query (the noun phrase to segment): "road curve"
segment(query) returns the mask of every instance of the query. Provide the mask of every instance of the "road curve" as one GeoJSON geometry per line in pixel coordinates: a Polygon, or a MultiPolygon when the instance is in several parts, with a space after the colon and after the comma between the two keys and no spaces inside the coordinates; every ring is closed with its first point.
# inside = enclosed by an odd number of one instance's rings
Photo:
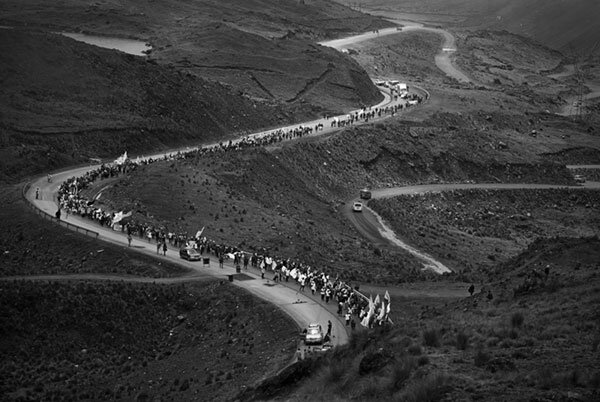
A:
{"type": "MultiPolygon", "coordinates": [[[[353,212],[352,205],[356,199],[351,199],[344,205],[343,213],[362,235],[377,246],[399,247],[422,261],[424,269],[430,269],[439,274],[451,272],[449,268],[428,254],[415,248],[397,237],[392,229],[386,224],[385,220],[369,207],[365,205],[362,213],[353,212]]],[[[372,190],[372,199],[380,199],[406,195],[414,195],[432,192],[441,192],[457,190],[479,189],[500,190],[521,189],[525,190],[538,189],[555,189],[560,188],[600,190],[600,182],[586,182],[585,184],[576,186],[514,183],[465,183],[443,184],[432,184],[376,189],[372,190]]]]}
{"type": "MultiPolygon", "coordinates": [[[[298,292],[286,286],[265,286],[264,280],[259,280],[257,275],[250,273],[252,280],[234,281],[235,285],[245,289],[253,294],[278,306],[294,319],[300,328],[311,322],[320,322],[324,327],[328,320],[333,323],[332,338],[334,346],[348,342],[348,332],[343,322],[332,309],[325,306],[316,298],[298,292]]],[[[88,171],[96,169],[98,165],[89,166],[68,169],[54,174],[52,183],[48,182],[45,177],[40,177],[31,184],[25,194],[26,199],[34,206],[53,217],[57,209],[56,195],[60,184],[69,178],[81,176],[88,171]],[[36,189],[39,195],[36,199],[36,189]]],[[[191,269],[193,273],[182,278],[149,279],[148,282],[168,283],[217,277],[222,278],[235,272],[234,267],[227,263],[223,270],[200,267],[196,264],[181,260],[172,250],[165,256],[156,255],[154,247],[136,239],[133,244],[132,250],[159,258],[166,259],[191,269]]],[[[63,216],[63,220],[82,228],[99,233],[99,239],[123,246],[127,245],[125,235],[100,226],[94,222],[72,215],[68,217],[63,216]]],[[[247,136],[244,138],[257,138],[268,135],[279,128],[285,131],[302,125],[310,127],[322,124],[325,129],[318,134],[325,134],[338,129],[330,126],[332,117],[262,131],[247,136]]],[[[147,280],[105,275],[68,275],[60,278],[67,280],[93,279],[100,280],[125,280],[143,282],[147,280]]],[[[386,89],[381,91],[385,98],[371,109],[381,108],[407,103],[402,99],[394,100],[386,89]]],[[[156,159],[181,151],[191,151],[200,147],[185,147],[187,148],[141,157],[145,159],[156,159]]],[[[365,39],[359,35],[341,40],[348,44],[355,43],[365,39]]],[[[41,276],[27,279],[56,280],[56,276],[41,276]]],[[[207,147],[219,145],[215,143],[203,146],[207,147]]],[[[373,121],[389,117],[386,115],[373,121]]],[[[348,115],[336,116],[343,119],[348,115]]],[[[367,38],[371,34],[365,34],[367,38]]]]}
{"type": "MultiPolygon", "coordinates": [[[[275,285],[270,281],[260,279],[259,273],[246,270],[247,280],[234,280],[233,284],[279,307],[295,321],[299,328],[304,328],[309,322],[319,322],[325,328],[328,320],[332,322],[333,344],[338,345],[345,344],[348,340],[348,333],[344,323],[340,319],[332,307],[325,306],[317,299],[282,284],[275,285]]],[[[143,278],[124,276],[94,274],[62,275],[58,276],[50,275],[2,278],[6,279],[55,280],[108,280],[149,283],[177,283],[218,278],[224,280],[228,280],[228,275],[235,274],[235,268],[230,262],[226,262],[223,269],[218,269],[218,264],[213,256],[210,267],[205,267],[199,262],[191,262],[180,259],[176,250],[170,248],[166,256],[156,255],[156,245],[135,237],[132,243],[131,250],[162,260],[178,264],[190,269],[190,274],[177,278],[143,278]]],[[[47,181],[46,177],[42,177],[33,182],[25,194],[27,200],[37,208],[53,216],[57,209],[55,197],[61,183],[72,177],[80,175],[98,166],[80,167],[54,174],[51,184],[47,181]],[[35,198],[36,187],[40,189],[40,199],[35,198]]],[[[99,233],[100,240],[127,247],[127,240],[124,234],[99,225],[92,221],[78,216],[71,215],[66,218],[63,213],[62,220],[86,229],[99,233]]]]}
{"type": "Polygon", "coordinates": [[[435,57],[435,63],[437,67],[447,75],[461,82],[469,83],[473,81],[453,64],[450,56],[456,51],[455,38],[450,32],[439,28],[431,28],[415,22],[402,20],[389,20],[399,25],[399,27],[382,29],[376,32],[371,32],[340,39],[319,42],[320,45],[331,47],[338,50],[342,50],[353,44],[386,36],[413,31],[421,31],[434,33],[440,35],[444,38],[441,51],[435,57]]]}

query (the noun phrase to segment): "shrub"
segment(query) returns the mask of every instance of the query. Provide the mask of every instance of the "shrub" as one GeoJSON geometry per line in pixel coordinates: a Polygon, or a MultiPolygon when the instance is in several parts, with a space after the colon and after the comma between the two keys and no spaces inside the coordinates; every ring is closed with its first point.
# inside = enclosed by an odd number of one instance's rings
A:
{"type": "Polygon", "coordinates": [[[491,357],[490,356],[483,348],[479,348],[475,354],[474,358],[474,362],[475,366],[480,367],[481,367],[488,363],[491,357]]]}
{"type": "Polygon", "coordinates": [[[335,364],[331,364],[325,368],[325,374],[324,372],[325,379],[328,384],[335,383],[339,382],[342,378],[346,371],[346,367],[341,364],[337,364],[333,363],[335,364]]]}
{"type": "Polygon", "coordinates": [[[432,328],[423,332],[423,337],[425,346],[435,347],[439,347],[440,345],[440,337],[439,332],[436,328],[432,328]]]}
{"type": "Polygon", "coordinates": [[[511,317],[511,324],[513,328],[521,328],[524,322],[524,315],[520,312],[515,312],[517,313],[513,313],[511,317]]]}
{"type": "Polygon", "coordinates": [[[359,366],[359,374],[363,375],[370,373],[375,372],[386,366],[394,357],[393,353],[390,350],[381,349],[375,352],[367,353],[361,360],[359,366]]]}
{"type": "Polygon", "coordinates": [[[596,352],[598,349],[599,344],[600,346],[600,335],[596,334],[592,342],[592,352],[596,352]]]}
{"type": "Polygon", "coordinates": [[[588,386],[593,389],[600,389],[600,371],[597,371],[591,375],[588,381],[588,386]]]}
{"type": "Polygon", "coordinates": [[[408,353],[414,356],[418,356],[422,354],[422,350],[421,346],[416,344],[411,344],[407,349],[408,353]]]}
{"type": "Polygon", "coordinates": [[[440,401],[444,398],[446,394],[452,390],[451,381],[451,377],[443,374],[432,374],[407,386],[398,399],[399,400],[410,402],[433,402],[440,401]]]}
{"type": "Polygon", "coordinates": [[[417,365],[414,358],[410,357],[405,357],[395,363],[392,368],[391,387],[394,392],[401,389],[404,385],[405,381],[409,379],[412,372],[416,367],[417,365]]]}
{"type": "Polygon", "coordinates": [[[462,330],[457,333],[456,338],[456,345],[457,349],[461,350],[465,350],[468,348],[469,342],[469,335],[465,334],[462,330]]]}
{"type": "Polygon", "coordinates": [[[349,345],[350,350],[358,351],[363,350],[368,346],[372,339],[370,336],[368,331],[356,331],[352,333],[350,338],[349,345]]]}

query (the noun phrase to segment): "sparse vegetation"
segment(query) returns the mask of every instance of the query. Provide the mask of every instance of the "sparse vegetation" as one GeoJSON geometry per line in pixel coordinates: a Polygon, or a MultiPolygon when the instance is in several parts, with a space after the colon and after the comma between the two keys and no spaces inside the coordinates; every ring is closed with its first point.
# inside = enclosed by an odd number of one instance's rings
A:
{"type": "Polygon", "coordinates": [[[440,336],[439,329],[435,328],[430,328],[424,331],[423,332],[423,341],[425,346],[434,347],[439,347],[440,345],[440,336]]]}
{"type": "MultiPolygon", "coordinates": [[[[286,364],[295,350],[296,333],[286,317],[276,308],[254,298],[232,286],[215,281],[183,285],[162,285],[103,282],[70,282],[0,281],[0,348],[3,358],[0,367],[0,375],[3,379],[0,389],[2,395],[17,399],[22,389],[29,388],[29,398],[38,400],[65,399],[133,399],[140,391],[155,396],[168,394],[171,387],[181,394],[178,398],[190,399],[204,382],[204,374],[222,368],[217,378],[224,383],[249,384],[264,375],[263,362],[247,354],[259,355],[275,367],[286,364]],[[162,385],[160,389],[148,387],[159,378],[162,385]],[[193,305],[181,301],[191,295],[194,300],[193,305]],[[234,310],[236,315],[227,322],[224,318],[234,310]]],[[[222,400],[236,391],[237,387],[221,387],[211,383],[203,390],[222,400]]]]}
{"type": "Polygon", "coordinates": [[[522,312],[516,312],[511,315],[511,324],[513,328],[521,328],[524,322],[524,316],[522,312]]]}
{"type": "Polygon", "coordinates": [[[452,388],[453,378],[447,375],[438,373],[434,373],[423,378],[419,379],[407,386],[405,390],[404,389],[398,399],[409,402],[435,402],[443,400],[446,395],[452,388]]]}
{"type": "Polygon", "coordinates": [[[461,330],[457,332],[456,337],[456,345],[457,349],[461,350],[465,350],[468,348],[470,339],[469,340],[469,335],[462,330],[461,330]]]}

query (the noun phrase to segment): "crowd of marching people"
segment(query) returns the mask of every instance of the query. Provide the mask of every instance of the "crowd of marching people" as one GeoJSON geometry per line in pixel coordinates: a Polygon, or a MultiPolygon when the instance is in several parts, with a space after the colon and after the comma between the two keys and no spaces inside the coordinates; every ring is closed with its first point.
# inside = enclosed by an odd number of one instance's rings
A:
{"type": "MultiPolygon", "coordinates": [[[[337,277],[333,277],[325,272],[300,262],[273,256],[265,249],[251,253],[235,247],[220,244],[202,235],[202,230],[191,236],[186,233],[174,233],[163,227],[158,227],[131,219],[119,220],[117,227],[113,224],[119,213],[104,211],[94,206],[95,202],[81,195],[82,191],[91,185],[95,180],[110,178],[135,169],[137,164],[129,161],[121,165],[104,165],[79,177],[73,177],[61,184],[58,194],[60,208],[68,215],[73,214],[96,221],[102,226],[117,228],[127,234],[130,246],[134,235],[141,240],[157,245],[157,254],[167,255],[168,245],[177,249],[184,248],[194,248],[202,255],[208,257],[212,256],[219,261],[219,266],[223,267],[224,261],[231,259],[238,270],[251,268],[261,272],[261,277],[275,282],[296,283],[299,292],[309,292],[313,295],[321,298],[324,303],[336,303],[338,315],[345,319],[347,325],[354,329],[357,322],[367,327],[387,322],[390,307],[366,298],[357,292],[358,288],[354,288],[337,277]]],[[[181,154],[167,156],[167,158],[181,157],[181,154]]],[[[146,160],[142,163],[152,163],[152,161],[146,160]]]]}
{"type": "MultiPolygon", "coordinates": [[[[368,327],[386,322],[389,314],[389,300],[386,308],[385,301],[367,299],[350,285],[319,270],[302,263],[287,259],[273,257],[266,251],[249,253],[230,246],[220,244],[201,236],[201,231],[192,236],[185,233],[173,233],[162,227],[155,227],[150,224],[129,219],[121,212],[117,213],[103,210],[95,205],[96,199],[89,199],[81,194],[95,181],[107,179],[135,170],[139,165],[152,163],[158,160],[172,160],[195,157],[206,154],[240,150],[252,147],[266,146],[286,140],[296,139],[324,129],[323,123],[310,127],[301,125],[286,130],[280,129],[258,135],[248,135],[237,140],[166,155],[157,159],[147,158],[129,160],[126,153],[111,164],[105,164],[78,177],[73,177],[62,183],[58,191],[59,210],[56,215],[60,220],[61,210],[68,216],[72,214],[93,220],[103,226],[121,230],[126,233],[130,245],[134,236],[156,244],[158,253],[166,254],[169,245],[177,249],[188,247],[197,249],[201,255],[212,255],[217,258],[221,267],[225,259],[233,259],[234,264],[241,269],[241,263],[246,270],[249,266],[260,271],[262,279],[268,273],[274,282],[297,282],[299,292],[309,292],[320,297],[326,303],[337,303],[339,315],[345,319],[347,325],[355,329],[356,319],[364,326],[368,327]]],[[[370,120],[388,114],[394,114],[410,104],[402,104],[380,108],[364,108],[342,118],[338,117],[331,118],[331,127],[343,127],[370,120]]],[[[421,102],[422,98],[412,94],[411,99],[421,102]]]]}

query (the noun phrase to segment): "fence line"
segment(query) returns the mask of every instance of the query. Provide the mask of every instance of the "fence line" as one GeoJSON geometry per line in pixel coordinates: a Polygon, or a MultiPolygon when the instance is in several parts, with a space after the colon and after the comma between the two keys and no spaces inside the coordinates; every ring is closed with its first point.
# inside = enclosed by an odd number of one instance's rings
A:
{"type": "Polygon", "coordinates": [[[58,219],[55,217],[36,207],[26,196],[27,191],[31,188],[31,182],[27,182],[22,189],[22,196],[25,201],[26,205],[34,212],[43,218],[52,222],[60,225],[67,228],[94,238],[97,239],[99,238],[99,233],[85,228],[78,225],[67,222],[63,220],[58,219]]]}

